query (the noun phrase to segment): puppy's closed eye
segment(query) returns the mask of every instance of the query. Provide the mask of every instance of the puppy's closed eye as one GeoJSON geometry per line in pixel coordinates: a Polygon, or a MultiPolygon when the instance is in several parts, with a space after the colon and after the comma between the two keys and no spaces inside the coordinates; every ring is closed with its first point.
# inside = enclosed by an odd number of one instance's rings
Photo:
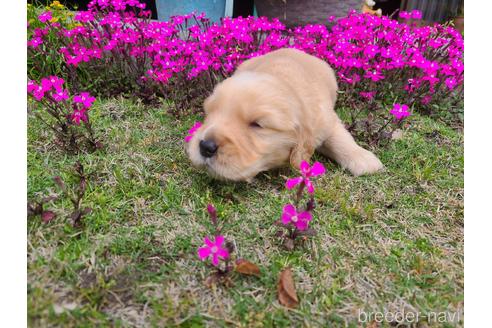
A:
{"type": "Polygon", "coordinates": [[[253,128],[259,129],[264,128],[256,121],[254,121],[250,123],[249,126],[253,128]]]}

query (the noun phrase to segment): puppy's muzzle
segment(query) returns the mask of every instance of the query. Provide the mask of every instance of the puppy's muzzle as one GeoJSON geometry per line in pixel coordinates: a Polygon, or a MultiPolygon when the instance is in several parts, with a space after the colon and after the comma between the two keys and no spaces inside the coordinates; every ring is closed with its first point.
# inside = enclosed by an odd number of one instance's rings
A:
{"type": "Polygon", "coordinates": [[[208,158],[212,157],[216,154],[218,147],[216,143],[212,140],[201,140],[199,144],[200,152],[200,153],[203,157],[208,158]]]}

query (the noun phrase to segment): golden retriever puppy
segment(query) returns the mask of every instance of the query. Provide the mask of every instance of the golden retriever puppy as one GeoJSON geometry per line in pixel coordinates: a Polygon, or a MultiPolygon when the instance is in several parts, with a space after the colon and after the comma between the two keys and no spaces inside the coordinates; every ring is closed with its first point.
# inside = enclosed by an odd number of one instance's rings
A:
{"type": "Polygon", "coordinates": [[[242,63],[233,75],[216,86],[212,94],[204,101],[205,120],[186,147],[189,158],[195,166],[206,168],[210,174],[218,178],[237,181],[249,181],[260,172],[289,164],[297,168],[302,160],[309,160],[315,150],[333,159],[356,176],[375,172],[382,169],[383,165],[375,155],[356,144],[351,134],[347,131],[334,110],[337,94],[337,84],[334,72],[327,63],[315,57],[294,49],[280,49],[259,57],[250,59],[242,63]]]}

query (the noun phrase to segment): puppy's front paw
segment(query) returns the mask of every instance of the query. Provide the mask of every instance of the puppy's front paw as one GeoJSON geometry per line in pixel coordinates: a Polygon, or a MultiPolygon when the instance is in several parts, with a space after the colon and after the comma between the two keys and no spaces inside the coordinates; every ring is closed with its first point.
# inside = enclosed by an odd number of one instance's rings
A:
{"type": "Polygon", "coordinates": [[[371,152],[361,148],[350,158],[352,159],[348,162],[346,168],[355,176],[357,176],[374,173],[384,169],[384,167],[380,160],[371,152]]]}

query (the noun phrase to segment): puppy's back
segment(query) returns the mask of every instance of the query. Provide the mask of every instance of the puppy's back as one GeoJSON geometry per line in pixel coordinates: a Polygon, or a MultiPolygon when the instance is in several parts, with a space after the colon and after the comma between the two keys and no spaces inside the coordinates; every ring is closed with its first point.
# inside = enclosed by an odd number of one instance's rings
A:
{"type": "MultiPolygon", "coordinates": [[[[269,53],[265,55],[253,58],[244,62],[237,68],[236,72],[250,71],[271,74],[292,86],[292,88],[298,92],[300,97],[305,101],[312,102],[317,104],[330,102],[329,108],[333,109],[336,99],[338,87],[333,69],[325,62],[313,56],[307,54],[299,50],[290,48],[284,48],[269,53]]],[[[312,104],[306,103],[308,109],[312,104]]]]}

